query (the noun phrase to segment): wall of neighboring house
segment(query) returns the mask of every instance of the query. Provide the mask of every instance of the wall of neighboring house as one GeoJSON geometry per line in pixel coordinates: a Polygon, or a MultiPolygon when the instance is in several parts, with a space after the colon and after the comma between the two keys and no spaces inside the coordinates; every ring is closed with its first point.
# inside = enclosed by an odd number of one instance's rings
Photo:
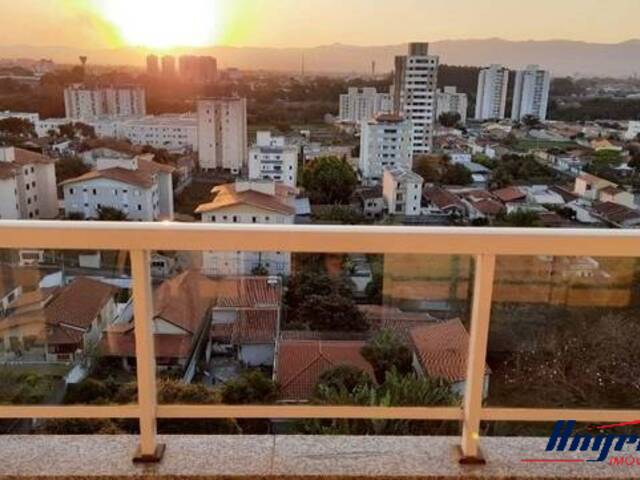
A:
{"type": "Polygon", "coordinates": [[[160,318],[154,318],[154,334],[159,334],[182,335],[188,335],[189,333],[183,329],[175,325],[160,318]]]}
{"type": "Polygon", "coordinates": [[[4,180],[0,179],[0,220],[15,220],[20,219],[20,215],[19,202],[16,194],[17,190],[17,184],[15,176],[4,180]]]}
{"type": "Polygon", "coordinates": [[[269,366],[273,365],[275,353],[275,342],[270,344],[248,345],[241,345],[239,349],[238,359],[248,367],[269,366]]]}

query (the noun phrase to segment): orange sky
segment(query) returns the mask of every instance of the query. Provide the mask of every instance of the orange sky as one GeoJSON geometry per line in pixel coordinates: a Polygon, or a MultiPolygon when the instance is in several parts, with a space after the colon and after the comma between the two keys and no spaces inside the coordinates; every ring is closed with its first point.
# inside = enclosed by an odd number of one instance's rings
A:
{"type": "Polygon", "coordinates": [[[151,0],[0,0],[0,7],[0,45],[27,44],[31,45],[80,46],[99,48],[134,44],[142,46],[160,47],[217,44],[244,46],[313,46],[338,42],[361,45],[399,44],[415,39],[438,40],[444,39],[497,37],[516,40],[536,39],[565,39],[612,43],[639,37],[640,0],[154,0],[156,8],[148,6],[151,0]],[[119,8],[128,4],[128,9],[119,8]]]}

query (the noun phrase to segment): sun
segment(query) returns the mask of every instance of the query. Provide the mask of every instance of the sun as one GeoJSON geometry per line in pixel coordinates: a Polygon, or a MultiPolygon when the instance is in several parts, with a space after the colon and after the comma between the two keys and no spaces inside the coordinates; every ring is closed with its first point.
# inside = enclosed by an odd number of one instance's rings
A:
{"type": "Polygon", "coordinates": [[[141,46],[162,49],[167,49],[175,47],[204,46],[214,43],[217,38],[217,22],[219,18],[216,0],[95,0],[95,5],[100,16],[115,28],[123,42],[132,46],[141,46]]]}

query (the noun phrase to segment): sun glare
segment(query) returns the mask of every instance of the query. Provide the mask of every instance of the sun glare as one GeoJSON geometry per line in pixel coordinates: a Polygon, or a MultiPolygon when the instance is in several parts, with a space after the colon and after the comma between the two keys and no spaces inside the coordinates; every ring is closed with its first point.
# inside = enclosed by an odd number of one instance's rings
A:
{"type": "Polygon", "coordinates": [[[159,48],[168,48],[184,46],[204,46],[217,41],[217,19],[216,0],[97,0],[95,4],[102,18],[116,29],[122,41],[129,45],[159,48]]]}

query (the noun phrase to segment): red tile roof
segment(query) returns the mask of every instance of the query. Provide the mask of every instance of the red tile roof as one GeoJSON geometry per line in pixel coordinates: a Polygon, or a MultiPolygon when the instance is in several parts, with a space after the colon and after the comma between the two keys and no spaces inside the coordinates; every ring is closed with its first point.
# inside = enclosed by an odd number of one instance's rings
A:
{"type": "Polygon", "coordinates": [[[274,344],[277,333],[277,328],[278,310],[259,310],[245,311],[240,311],[238,320],[231,323],[212,325],[211,332],[212,338],[220,342],[228,343],[233,345],[268,344],[274,344]]]}
{"type": "Polygon", "coordinates": [[[465,328],[459,319],[455,319],[448,321],[414,328],[410,334],[415,353],[426,375],[436,378],[441,378],[453,382],[464,381],[466,377],[469,342],[469,336],[465,328]]]}
{"type": "Polygon", "coordinates": [[[492,194],[500,200],[505,203],[513,202],[527,198],[526,197],[526,193],[520,189],[516,187],[508,187],[502,189],[493,191],[492,194]]]}
{"type": "Polygon", "coordinates": [[[280,387],[280,396],[282,400],[299,401],[308,400],[311,396],[318,380],[324,372],[340,365],[348,365],[361,369],[374,378],[373,368],[362,356],[360,351],[366,342],[352,341],[322,341],[286,340],[280,341],[277,358],[276,379],[280,387]]]}
{"type": "Polygon", "coordinates": [[[0,161],[0,180],[5,180],[16,177],[17,170],[13,163],[6,162],[0,161]]]}
{"type": "Polygon", "coordinates": [[[452,208],[457,208],[464,209],[464,205],[458,197],[445,189],[438,187],[426,187],[423,191],[424,198],[436,205],[439,209],[444,210],[452,208]]]}
{"type": "Polygon", "coordinates": [[[276,189],[276,195],[270,195],[253,190],[248,190],[240,192],[236,191],[235,184],[226,184],[214,188],[212,192],[215,196],[211,202],[202,204],[197,208],[195,213],[212,212],[224,208],[240,205],[248,205],[252,207],[275,212],[285,215],[295,215],[295,208],[284,200],[290,195],[290,190],[276,189]]]}
{"type": "Polygon", "coordinates": [[[51,158],[44,155],[27,150],[18,148],[15,148],[15,160],[13,163],[21,166],[35,164],[53,164],[54,160],[51,158]]]}

